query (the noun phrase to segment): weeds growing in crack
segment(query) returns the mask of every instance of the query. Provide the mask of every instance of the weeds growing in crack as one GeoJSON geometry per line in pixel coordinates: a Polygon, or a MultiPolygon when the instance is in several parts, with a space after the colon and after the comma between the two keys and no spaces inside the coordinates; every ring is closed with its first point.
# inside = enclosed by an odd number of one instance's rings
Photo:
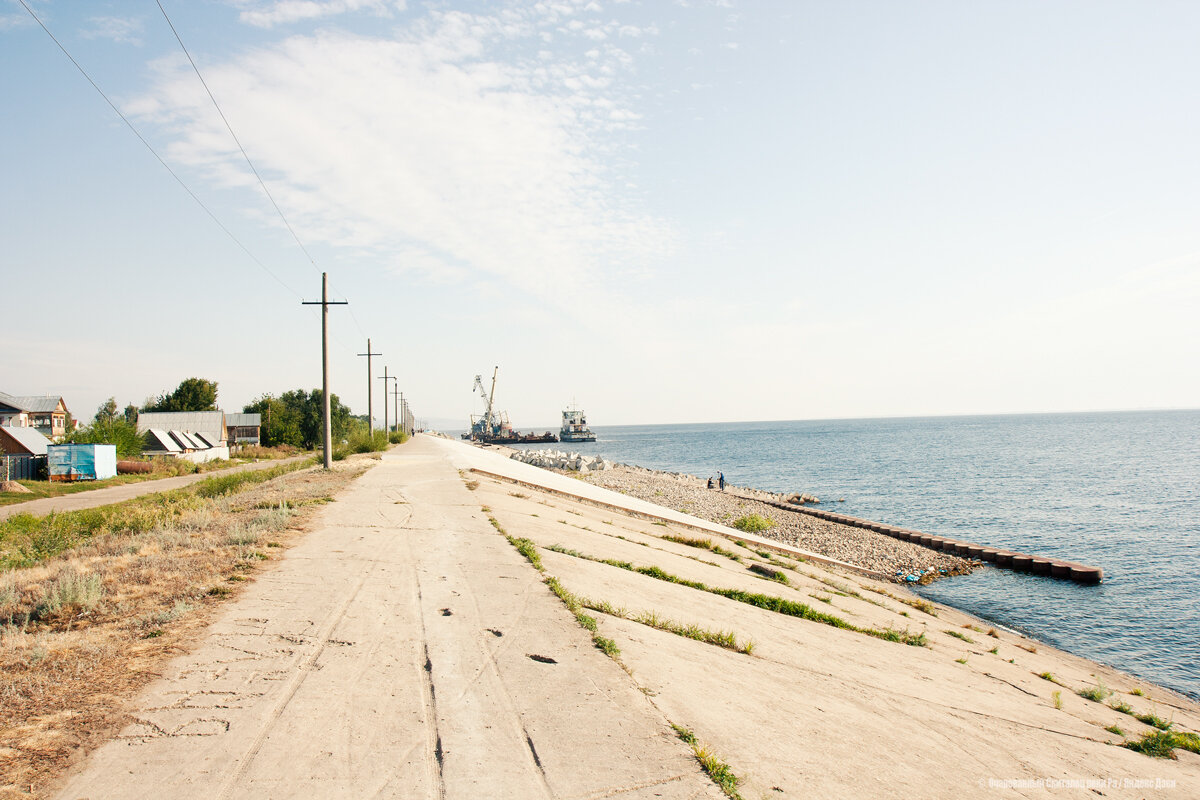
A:
{"type": "Polygon", "coordinates": [[[679,636],[748,655],[753,653],[755,646],[753,641],[739,642],[735,633],[723,631],[711,631],[692,624],[683,624],[661,616],[657,612],[647,611],[636,614],[631,614],[623,608],[616,608],[606,601],[596,601],[581,597],[579,601],[586,608],[648,626],[663,631],[672,633],[679,636]]]}
{"type": "Polygon", "coordinates": [[[715,554],[723,556],[737,562],[741,562],[741,556],[717,545],[711,539],[705,538],[695,538],[679,535],[665,534],[659,537],[664,540],[688,546],[707,550],[715,554]]]}
{"type": "Polygon", "coordinates": [[[693,732],[682,726],[670,723],[678,737],[692,749],[693,754],[713,783],[718,786],[726,796],[732,800],[744,800],[737,790],[739,780],[733,772],[728,764],[719,760],[711,750],[701,745],[693,732]]]}
{"type": "Polygon", "coordinates": [[[887,641],[899,642],[913,646],[928,646],[925,633],[912,634],[905,630],[865,628],[854,625],[837,616],[817,611],[804,603],[773,596],[749,592],[743,590],[710,587],[703,583],[678,577],[654,565],[646,566],[636,566],[628,562],[593,557],[568,548],[555,545],[547,549],[567,555],[620,568],[667,582],[714,594],[743,603],[786,615],[800,618],[867,635],[887,641]]]}

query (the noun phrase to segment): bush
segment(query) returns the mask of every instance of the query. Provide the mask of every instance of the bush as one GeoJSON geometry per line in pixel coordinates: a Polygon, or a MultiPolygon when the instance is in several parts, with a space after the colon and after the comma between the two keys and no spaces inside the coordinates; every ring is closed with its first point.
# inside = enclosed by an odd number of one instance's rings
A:
{"type": "Polygon", "coordinates": [[[404,444],[408,439],[409,437],[406,431],[392,431],[388,436],[389,442],[393,444],[404,444]]]}
{"type": "Polygon", "coordinates": [[[738,518],[731,523],[732,527],[745,532],[754,533],[768,530],[776,525],[775,521],[761,516],[757,514],[752,514],[738,518]]]}

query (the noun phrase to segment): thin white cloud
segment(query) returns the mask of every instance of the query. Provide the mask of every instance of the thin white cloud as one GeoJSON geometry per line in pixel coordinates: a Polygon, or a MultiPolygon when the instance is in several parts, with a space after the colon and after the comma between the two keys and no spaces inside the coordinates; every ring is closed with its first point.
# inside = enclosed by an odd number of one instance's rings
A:
{"type": "Polygon", "coordinates": [[[138,45],[142,44],[143,23],[141,19],[135,18],[103,17],[92,17],[89,21],[91,27],[82,31],[80,35],[87,39],[108,39],[114,42],[138,45]]]}
{"type": "MultiPolygon", "coordinates": [[[[580,291],[601,291],[610,276],[637,274],[672,248],[674,237],[669,225],[642,212],[624,177],[606,168],[607,132],[629,128],[639,117],[612,83],[629,54],[607,47],[598,59],[571,59],[560,54],[548,64],[538,57],[540,29],[565,12],[557,6],[523,16],[438,13],[393,40],[331,31],[286,40],[204,68],[207,79],[247,149],[301,238],[368,254],[395,269],[445,277],[484,273],[533,295],[566,303],[580,291]],[[510,56],[514,36],[531,44],[528,58],[510,56]],[[504,49],[510,58],[493,57],[492,48],[504,49]]],[[[130,104],[129,111],[161,125],[171,140],[169,158],[192,166],[223,186],[254,188],[254,181],[194,77],[177,59],[159,64],[160,78],[147,95],[130,104]]]]}
{"type": "Polygon", "coordinates": [[[393,8],[404,11],[405,5],[403,1],[390,3],[379,0],[275,0],[274,2],[256,3],[240,14],[240,21],[258,27],[266,28],[329,17],[352,12],[368,11],[380,16],[388,16],[393,8]]]}

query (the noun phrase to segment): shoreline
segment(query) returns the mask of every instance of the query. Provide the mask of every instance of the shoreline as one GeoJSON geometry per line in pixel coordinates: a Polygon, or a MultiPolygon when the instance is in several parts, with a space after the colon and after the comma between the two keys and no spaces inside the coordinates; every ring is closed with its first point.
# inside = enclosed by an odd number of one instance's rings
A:
{"type": "MultiPolygon", "coordinates": [[[[611,463],[611,468],[581,471],[541,468],[575,477],[586,482],[715,523],[732,527],[739,518],[754,515],[769,521],[769,527],[752,530],[755,535],[879,573],[900,584],[927,584],[944,578],[969,574],[984,567],[982,561],[941,552],[844,524],[777,508],[767,501],[785,502],[787,495],[754,488],[728,484],[725,490],[707,488],[707,482],[696,476],[621,463],[611,463]],[[904,580],[911,575],[917,580],[904,580]]],[[[530,451],[498,445],[491,446],[511,459],[515,453],[530,451]]]]}
{"type": "MultiPolygon", "coordinates": [[[[914,588],[981,571],[989,564],[937,551],[847,525],[775,508],[762,500],[784,501],[786,494],[728,484],[726,490],[707,489],[705,481],[694,475],[614,462],[611,469],[583,472],[545,468],[548,472],[562,474],[676,511],[727,526],[737,517],[754,513],[777,522],[775,527],[754,532],[757,536],[772,539],[888,576],[890,582],[908,588],[914,598],[939,603],[1008,631],[1151,684],[1188,701],[1200,703],[1200,694],[1177,688],[1096,655],[1079,652],[1019,622],[1004,622],[942,598],[928,597],[914,588]],[[916,582],[905,582],[899,574],[933,568],[934,572],[916,582]]],[[[520,450],[494,445],[487,448],[503,452],[506,457],[520,450]]]]}

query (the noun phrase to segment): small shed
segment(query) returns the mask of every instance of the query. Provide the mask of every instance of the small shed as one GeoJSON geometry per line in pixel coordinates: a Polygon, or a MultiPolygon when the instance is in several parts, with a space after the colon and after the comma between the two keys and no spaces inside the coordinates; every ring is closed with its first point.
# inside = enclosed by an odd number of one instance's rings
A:
{"type": "Polygon", "coordinates": [[[50,481],[61,481],[102,480],[116,476],[116,446],[111,444],[62,444],[48,446],[48,468],[50,481]]]}
{"type": "Polygon", "coordinates": [[[0,426],[0,453],[12,455],[22,455],[45,456],[47,452],[47,447],[51,444],[50,440],[36,429],[32,428],[0,426]]]}

